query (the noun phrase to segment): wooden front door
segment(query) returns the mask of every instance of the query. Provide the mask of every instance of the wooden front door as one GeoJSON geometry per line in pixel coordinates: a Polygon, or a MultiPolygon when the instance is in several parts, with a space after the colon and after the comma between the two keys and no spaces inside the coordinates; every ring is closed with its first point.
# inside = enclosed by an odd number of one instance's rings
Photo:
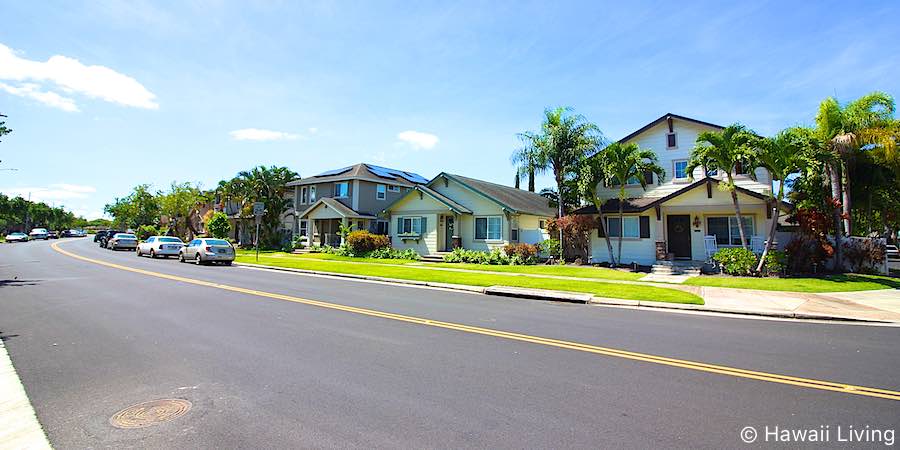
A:
{"type": "Polygon", "coordinates": [[[691,248],[691,232],[690,215],[667,215],[667,238],[668,252],[674,253],[675,258],[684,259],[691,259],[692,255],[691,248]]]}
{"type": "Polygon", "coordinates": [[[445,251],[453,251],[454,222],[454,216],[446,216],[444,221],[445,225],[445,231],[444,229],[445,239],[445,251]]]}

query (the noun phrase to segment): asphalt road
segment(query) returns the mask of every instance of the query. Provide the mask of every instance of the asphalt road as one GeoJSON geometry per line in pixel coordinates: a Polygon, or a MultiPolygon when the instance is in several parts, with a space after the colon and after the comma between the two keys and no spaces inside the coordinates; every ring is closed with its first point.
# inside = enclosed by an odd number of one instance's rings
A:
{"type": "MultiPolygon", "coordinates": [[[[227,448],[730,448],[745,447],[739,434],[744,427],[818,428],[895,429],[900,425],[900,401],[868,397],[735,377],[374,317],[151,276],[82,261],[54,251],[48,242],[0,245],[0,333],[43,426],[54,447],[227,448]],[[182,398],[193,402],[193,409],[181,418],[146,428],[126,430],[111,427],[109,417],[131,404],[163,398],[182,398]]],[[[61,248],[82,256],[180,277],[406,315],[746,369],[900,391],[900,328],[741,319],[522,300],[234,267],[197,266],[104,250],[87,240],[61,240],[61,248]]]]}

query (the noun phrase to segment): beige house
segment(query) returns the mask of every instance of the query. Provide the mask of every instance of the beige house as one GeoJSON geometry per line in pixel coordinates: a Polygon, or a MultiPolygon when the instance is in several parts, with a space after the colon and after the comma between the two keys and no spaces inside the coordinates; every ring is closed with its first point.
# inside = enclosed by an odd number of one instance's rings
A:
{"type": "Polygon", "coordinates": [[[545,228],[547,220],[555,216],[555,210],[549,206],[547,199],[532,192],[453,174],[441,173],[426,184],[417,185],[399,199],[383,210],[383,216],[389,220],[392,245],[399,249],[413,249],[423,255],[431,255],[449,251],[457,247],[486,251],[512,243],[526,243],[537,244],[548,238],[545,228]]]}
{"type": "Polygon", "coordinates": [[[292,217],[294,235],[309,236],[310,245],[324,245],[337,246],[341,244],[340,225],[352,226],[354,230],[366,230],[379,234],[388,234],[388,220],[377,216],[383,209],[421,183],[427,183],[426,179],[415,173],[381,167],[376,165],[360,163],[355,165],[322,173],[318,175],[291,182],[286,185],[293,188],[294,208],[295,212],[292,217]]]}
{"type": "MultiPolygon", "coordinates": [[[[672,259],[702,262],[708,259],[708,253],[718,248],[740,246],[740,239],[731,194],[718,188],[726,174],[712,172],[705,175],[699,167],[692,175],[686,172],[687,162],[700,132],[707,131],[721,131],[721,126],[674,114],[666,114],[619,140],[624,143],[635,142],[642,148],[652,149],[658,156],[660,165],[667,171],[663,182],[652,174],[646,174],[647,190],[642,190],[638,180],[628,180],[626,187],[628,197],[623,205],[624,219],[620,222],[618,215],[618,186],[599,186],[601,197],[610,198],[602,207],[615,252],[619,235],[624,238],[620,263],[654,264],[657,260],[672,259]]],[[[774,203],[770,201],[772,180],[767,170],[757,169],[755,180],[739,168],[734,176],[747,239],[759,248],[774,217],[774,203]]],[[[610,260],[606,243],[599,229],[593,235],[591,245],[591,258],[593,262],[604,262],[610,260]]],[[[597,209],[593,205],[580,208],[574,213],[596,215],[597,209]]]]}

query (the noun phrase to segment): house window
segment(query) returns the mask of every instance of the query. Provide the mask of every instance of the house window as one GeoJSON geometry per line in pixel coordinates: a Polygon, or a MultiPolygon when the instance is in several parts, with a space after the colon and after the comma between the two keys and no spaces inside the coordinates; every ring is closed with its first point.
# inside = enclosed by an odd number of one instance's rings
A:
{"type": "MultiPolygon", "coordinates": [[[[729,216],[727,217],[707,217],[707,235],[715,236],[718,245],[729,246],[734,246],[741,245],[740,232],[738,226],[736,216],[729,216]]],[[[748,238],[753,234],[754,226],[754,221],[752,216],[742,216],[742,221],[744,225],[744,230],[748,238]]]]}
{"type": "Polygon", "coordinates": [[[301,220],[299,221],[298,230],[298,234],[301,236],[308,236],[308,221],[306,220],[301,220]]]}
{"type": "Polygon", "coordinates": [[[382,184],[378,184],[376,187],[376,199],[379,200],[385,200],[386,198],[386,186],[382,184]]]}
{"type": "Polygon", "coordinates": [[[746,175],[747,171],[744,164],[739,161],[735,163],[735,174],[738,175],[746,175]]]}
{"type": "Polygon", "coordinates": [[[387,235],[388,233],[388,222],[383,220],[378,220],[375,225],[374,232],[376,234],[383,235],[387,235]]]}
{"type": "Polygon", "coordinates": [[[349,196],[349,182],[339,182],[334,184],[334,198],[345,198],[349,196]]]}
{"type": "Polygon", "coordinates": [[[422,234],[422,217],[404,217],[400,219],[400,234],[422,234]]]}
{"type": "Polygon", "coordinates": [[[477,217],[475,220],[475,240],[502,240],[502,232],[501,228],[502,224],[502,220],[500,216],[493,216],[489,217],[477,217]]]}
{"type": "Polygon", "coordinates": [[[393,192],[400,192],[400,186],[395,185],[391,185],[389,186],[388,187],[388,191],[393,192]]]}
{"type": "Polygon", "coordinates": [[[667,133],[666,135],[667,149],[673,149],[677,148],[677,137],[676,133],[667,133]]]}
{"type": "Polygon", "coordinates": [[[714,177],[718,175],[718,170],[716,169],[710,169],[712,170],[707,170],[707,176],[710,177],[714,177]]]}
{"type": "Polygon", "coordinates": [[[314,186],[310,186],[309,189],[309,203],[314,203],[316,199],[316,187],[314,186]]]}
{"type": "Polygon", "coordinates": [[[674,171],[674,178],[677,180],[683,180],[688,178],[687,167],[687,160],[679,160],[677,161],[673,161],[674,171]]]}
{"type": "Polygon", "coordinates": [[[640,237],[640,219],[636,216],[631,216],[629,217],[623,217],[621,223],[619,217],[607,217],[607,231],[610,237],[638,238],[640,237]]]}
{"type": "Polygon", "coordinates": [[[519,234],[518,236],[519,230],[515,228],[514,228],[512,229],[511,230],[511,241],[517,242],[519,239],[519,234]]]}
{"type": "Polygon", "coordinates": [[[544,228],[545,230],[546,222],[544,220],[539,220],[539,229],[543,230],[544,228]]]}
{"type": "Polygon", "coordinates": [[[302,187],[301,189],[300,202],[302,204],[307,204],[309,199],[308,194],[308,188],[306,187],[302,187]]]}

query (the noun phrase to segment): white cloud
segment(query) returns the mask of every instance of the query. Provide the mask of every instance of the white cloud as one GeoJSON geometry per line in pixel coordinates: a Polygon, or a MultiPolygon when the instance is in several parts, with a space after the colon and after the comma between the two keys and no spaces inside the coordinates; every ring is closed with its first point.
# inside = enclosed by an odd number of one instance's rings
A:
{"type": "Polygon", "coordinates": [[[308,132],[310,135],[315,134],[318,132],[318,129],[314,127],[310,127],[309,129],[308,127],[308,132]]]}
{"type": "Polygon", "coordinates": [[[398,139],[410,145],[414,150],[426,149],[430,149],[434,147],[438,144],[439,140],[438,136],[428,133],[410,130],[406,130],[397,134],[398,139]]]}
{"type": "Polygon", "coordinates": [[[39,85],[31,83],[27,83],[23,84],[18,87],[0,82],[0,89],[10,94],[22,97],[30,98],[38,101],[46,105],[69,112],[78,112],[79,110],[75,104],[73,99],[61,96],[55,92],[47,91],[41,91],[39,85]]]}
{"type": "Polygon", "coordinates": [[[8,196],[13,197],[19,196],[26,199],[30,198],[32,201],[49,203],[59,203],[71,200],[84,199],[96,192],[96,188],[92,186],[57,183],[42,187],[30,187],[0,188],[0,191],[8,196]]]}
{"type": "Polygon", "coordinates": [[[264,129],[250,128],[243,129],[235,130],[229,133],[234,140],[266,141],[289,140],[297,139],[299,136],[295,134],[278,131],[264,129]]]}
{"type": "Polygon", "coordinates": [[[54,55],[44,62],[22,58],[7,46],[0,44],[0,80],[19,82],[18,86],[3,85],[3,89],[11,94],[30,97],[49,105],[68,111],[78,111],[73,99],[64,97],[52,91],[42,91],[37,83],[52,83],[67,94],[79,94],[126,106],[157,110],[156,96],[135,79],[104,66],[94,65],[85,65],[76,59],[60,55],[54,55]]]}

